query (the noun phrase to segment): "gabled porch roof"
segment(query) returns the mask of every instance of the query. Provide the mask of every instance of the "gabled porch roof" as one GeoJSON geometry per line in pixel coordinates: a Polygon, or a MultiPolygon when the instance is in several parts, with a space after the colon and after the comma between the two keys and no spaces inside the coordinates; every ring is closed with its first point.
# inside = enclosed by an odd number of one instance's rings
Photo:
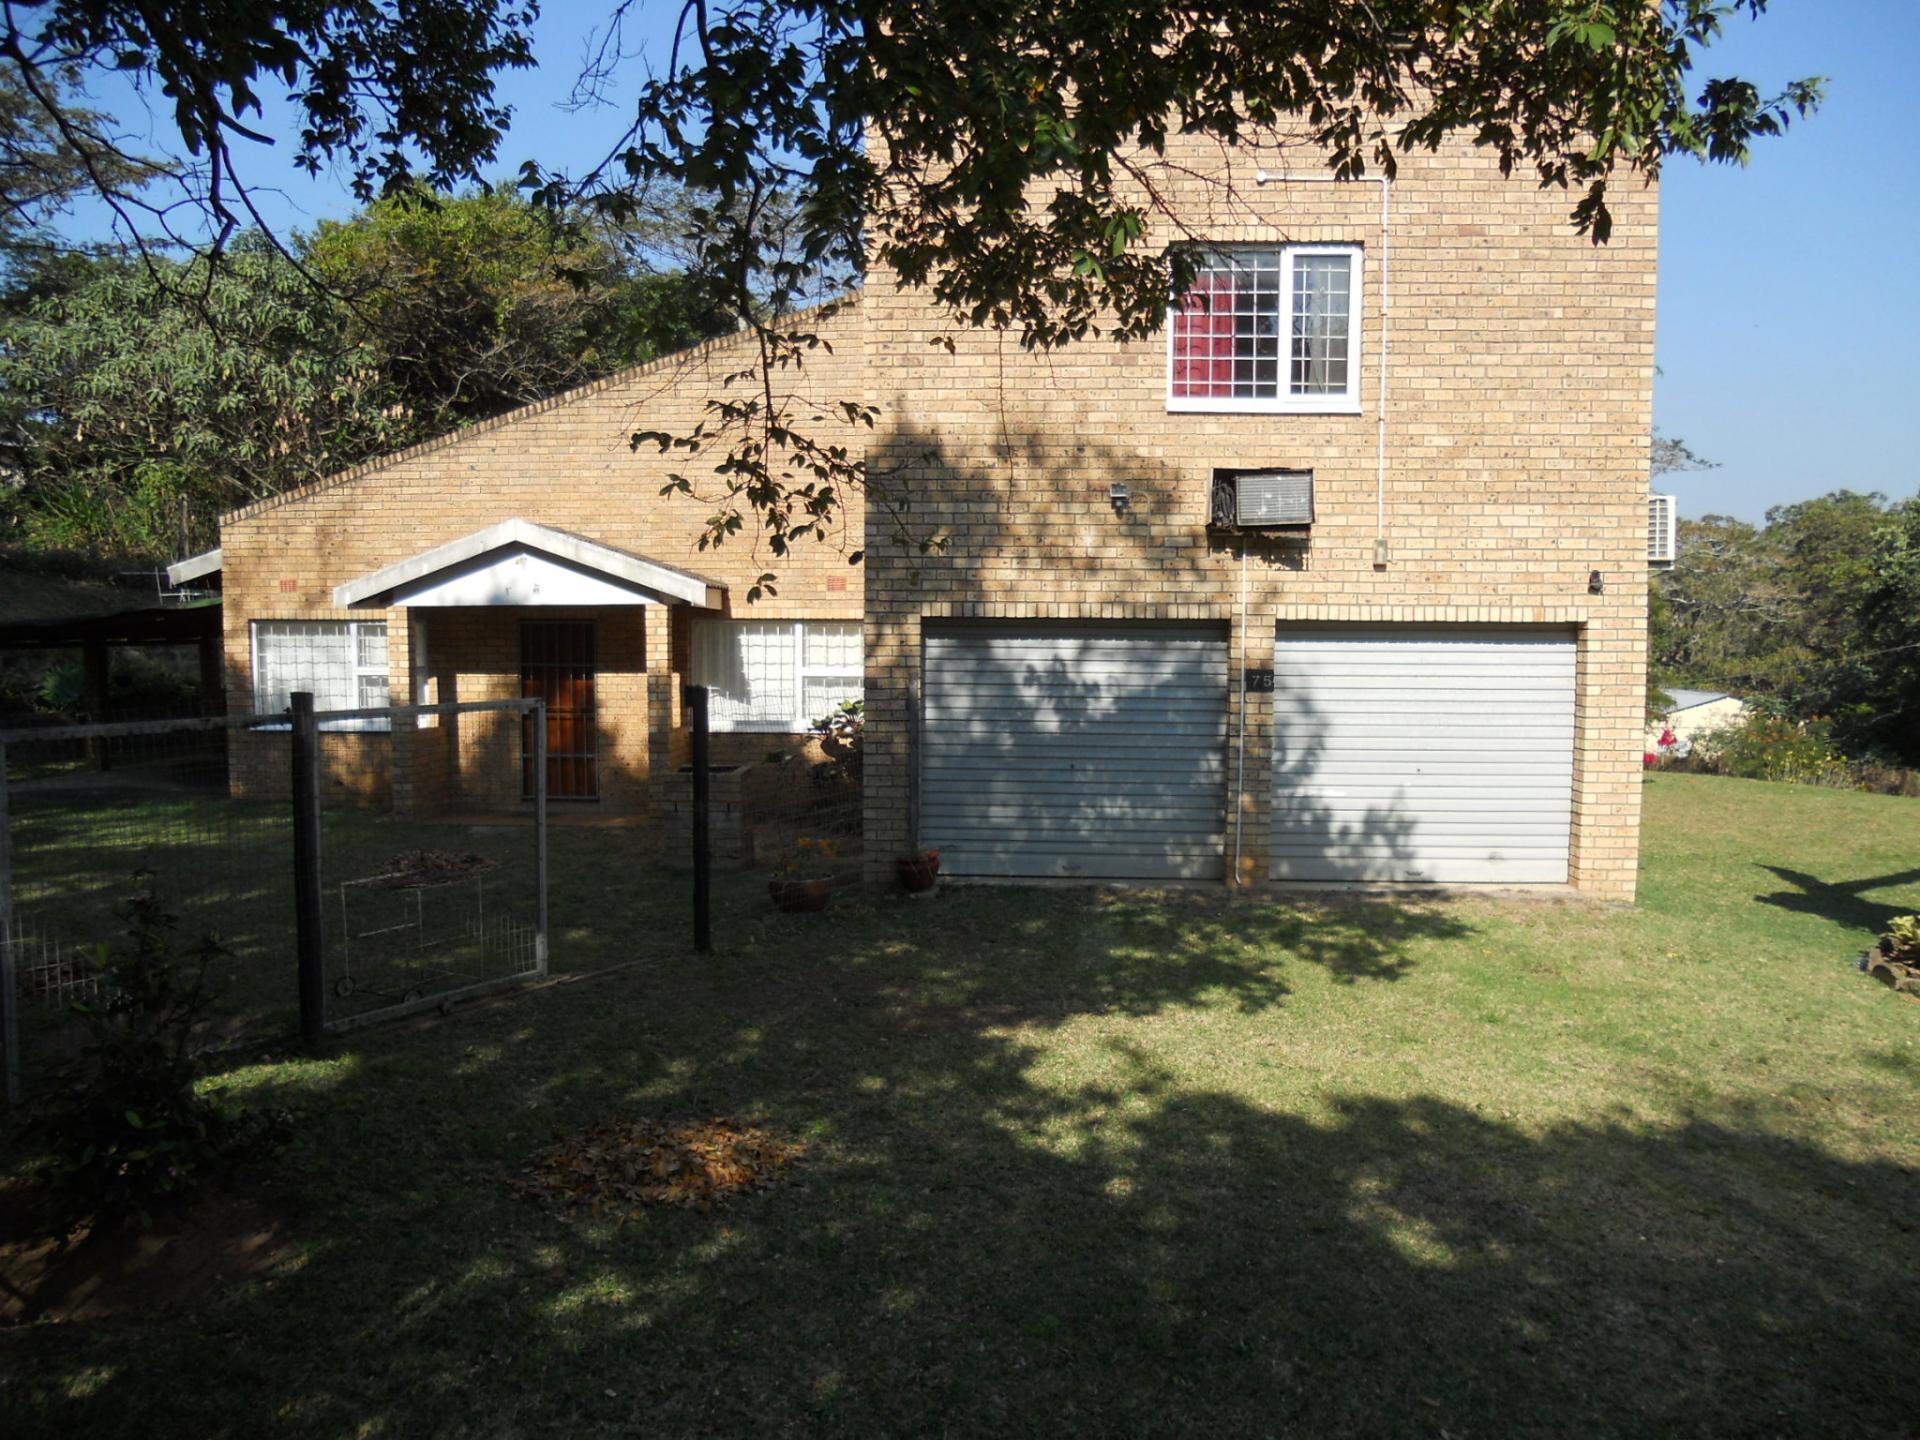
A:
{"type": "Polygon", "coordinates": [[[515,517],[384,567],[334,588],[334,603],[340,607],[382,608],[390,606],[575,606],[680,603],[720,609],[727,589],[724,583],[573,534],[515,517]]]}

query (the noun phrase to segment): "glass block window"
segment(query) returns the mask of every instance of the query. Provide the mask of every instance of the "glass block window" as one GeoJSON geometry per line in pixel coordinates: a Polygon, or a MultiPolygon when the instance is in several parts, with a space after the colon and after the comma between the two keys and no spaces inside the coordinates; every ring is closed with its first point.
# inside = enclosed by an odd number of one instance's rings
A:
{"type": "Polygon", "coordinates": [[[1204,255],[1194,284],[1172,314],[1169,329],[1169,408],[1199,410],[1357,410],[1360,250],[1350,245],[1212,249],[1204,255]]]}
{"type": "Polygon", "coordinates": [[[709,688],[709,722],[711,730],[802,733],[845,701],[863,698],[863,634],[859,622],[781,621],[703,621],[695,626],[691,681],[709,688]]]}
{"type": "MultiPolygon", "coordinates": [[[[385,622],[256,621],[252,627],[255,714],[270,715],[286,712],[294,691],[311,691],[317,709],[321,711],[381,707],[391,704],[388,685],[387,626],[385,622]]],[[[383,718],[322,723],[325,730],[387,730],[388,722],[383,718]]]]}

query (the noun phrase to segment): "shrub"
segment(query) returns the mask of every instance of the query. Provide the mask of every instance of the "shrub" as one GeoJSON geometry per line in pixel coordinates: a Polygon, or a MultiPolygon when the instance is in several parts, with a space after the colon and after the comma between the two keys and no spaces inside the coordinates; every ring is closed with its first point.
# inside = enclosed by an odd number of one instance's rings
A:
{"type": "Polygon", "coordinates": [[[1877,793],[1915,798],[1920,798],[1920,770],[1877,763],[1863,763],[1858,768],[1858,778],[1861,788],[1877,793]]]}
{"type": "Polygon", "coordinates": [[[862,780],[865,718],[863,700],[842,701],[832,713],[813,722],[810,728],[813,734],[819,737],[826,760],[815,766],[813,777],[817,786],[858,785],[862,780]]]}
{"type": "Polygon", "coordinates": [[[1692,751],[1693,768],[1716,774],[1789,783],[1855,788],[1859,782],[1853,764],[1833,745],[1830,723],[1823,718],[1801,721],[1755,711],[1734,724],[1698,737],[1692,751]]]}
{"type": "Polygon", "coordinates": [[[176,917],[165,908],[145,870],[136,873],[136,891],[120,912],[127,925],[121,941],[100,947],[97,994],[72,1006],[88,1028],[89,1042],[39,1105],[30,1129],[49,1147],[58,1199],[69,1216],[92,1212],[101,1218],[146,1220],[156,1206],[183,1195],[218,1165],[274,1141],[285,1126],[284,1117],[231,1113],[196,1089],[203,1061],[208,967],[225,952],[214,938],[203,938],[183,957],[175,946],[176,917]]]}

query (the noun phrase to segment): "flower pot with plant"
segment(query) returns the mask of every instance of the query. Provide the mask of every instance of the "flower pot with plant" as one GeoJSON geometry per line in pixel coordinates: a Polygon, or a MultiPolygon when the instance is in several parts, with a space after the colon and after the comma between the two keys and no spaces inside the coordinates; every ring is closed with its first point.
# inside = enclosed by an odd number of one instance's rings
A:
{"type": "Polygon", "coordinates": [[[940,851],[929,850],[896,859],[896,873],[902,888],[908,893],[920,893],[932,890],[936,884],[940,865],[940,851]]]}
{"type": "Polygon", "coordinates": [[[787,913],[823,912],[829,906],[835,884],[833,864],[838,858],[838,847],[832,839],[800,837],[775,865],[775,877],[769,881],[769,893],[777,909],[787,913]]]}

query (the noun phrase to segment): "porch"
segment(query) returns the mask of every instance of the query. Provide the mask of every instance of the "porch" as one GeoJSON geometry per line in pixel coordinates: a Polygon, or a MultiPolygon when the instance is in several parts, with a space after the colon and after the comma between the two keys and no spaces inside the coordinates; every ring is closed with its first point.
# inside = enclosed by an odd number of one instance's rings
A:
{"type": "MultiPolygon", "coordinates": [[[[423,704],[534,697],[546,701],[547,793],[556,822],[593,815],[601,824],[644,819],[653,811],[656,782],[689,759],[691,743],[680,702],[694,611],[717,615],[725,604],[725,585],[585,538],[515,518],[335,587],[337,607],[386,612],[389,693],[423,704]]],[[[531,721],[501,712],[422,717],[390,740],[391,802],[397,816],[495,822],[520,812],[534,793],[531,721]]]]}

